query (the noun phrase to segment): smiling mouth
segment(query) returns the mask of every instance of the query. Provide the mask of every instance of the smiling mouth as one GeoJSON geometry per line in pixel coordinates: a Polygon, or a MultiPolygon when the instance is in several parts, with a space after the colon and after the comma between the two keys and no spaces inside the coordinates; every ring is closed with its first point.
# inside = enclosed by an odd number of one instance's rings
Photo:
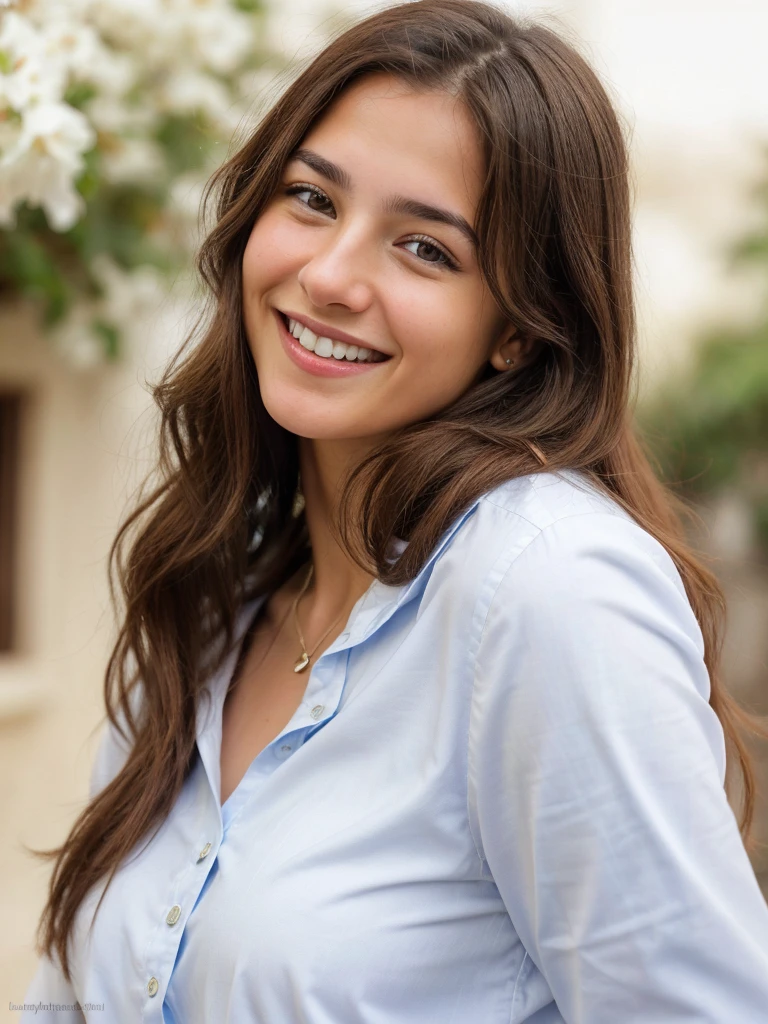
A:
{"type": "MultiPolygon", "coordinates": [[[[366,349],[371,354],[365,359],[357,359],[357,352],[354,359],[347,359],[346,354],[340,358],[334,356],[332,352],[320,353],[314,347],[310,349],[299,341],[291,330],[289,319],[281,310],[276,311],[286,330],[296,343],[319,358],[341,363],[348,362],[356,365],[388,361],[392,357],[384,354],[374,349],[366,349]]],[[[345,343],[341,342],[345,350],[356,347],[362,350],[363,346],[350,346],[345,343]]],[[[333,339],[324,338],[334,346],[338,343],[333,339]]],[[[315,346],[323,337],[316,336],[315,346]]]]}

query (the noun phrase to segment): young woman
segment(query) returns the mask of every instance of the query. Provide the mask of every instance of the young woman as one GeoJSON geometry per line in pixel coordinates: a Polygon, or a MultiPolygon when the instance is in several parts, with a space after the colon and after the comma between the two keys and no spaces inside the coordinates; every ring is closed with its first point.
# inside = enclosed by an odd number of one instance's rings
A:
{"type": "Polygon", "coordinates": [[[41,930],[40,965],[27,993],[27,1021],[103,1020],[233,1024],[511,1024],[757,1023],[768,1019],[768,913],[746,853],[754,790],[738,723],[750,724],[717,677],[722,592],[685,544],[681,503],[656,479],[632,430],[633,317],[627,156],[620,123],[600,82],[574,48],[549,30],[472,0],[418,0],[379,12],[341,35],[288,88],[243,148],[217,172],[218,218],[198,260],[213,301],[200,341],[170,367],[154,393],[162,413],[160,481],[121,528],[113,548],[126,609],[106,676],[107,726],[93,771],[91,799],[57,856],[41,930]],[[726,750],[747,779],[740,829],[725,792],[726,750]]]}

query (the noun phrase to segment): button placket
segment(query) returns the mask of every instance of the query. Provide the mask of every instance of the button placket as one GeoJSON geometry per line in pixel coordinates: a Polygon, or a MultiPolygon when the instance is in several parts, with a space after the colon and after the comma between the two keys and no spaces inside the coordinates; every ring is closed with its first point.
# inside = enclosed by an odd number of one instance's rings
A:
{"type": "MultiPolygon", "coordinates": [[[[183,914],[183,907],[181,903],[176,902],[168,908],[164,918],[165,923],[168,928],[165,941],[161,941],[161,948],[155,949],[155,966],[160,966],[158,956],[164,964],[167,958],[168,969],[172,972],[174,959],[178,951],[178,944],[181,939],[183,929],[181,925],[183,914]],[[171,935],[172,931],[176,933],[172,939],[171,935]]],[[[150,998],[156,996],[160,989],[160,982],[157,976],[152,975],[146,985],[146,992],[150,998]]],[[[213,847],[213,842],[206,842],[198,852],[193,863],[200,863],[208,856],[213,847]]],[[[191,873],[194,869],[189,867],[189,881],[195,876],[191,873]]],[[[197,876],[198,882],[202,876],[197,876]]]]}

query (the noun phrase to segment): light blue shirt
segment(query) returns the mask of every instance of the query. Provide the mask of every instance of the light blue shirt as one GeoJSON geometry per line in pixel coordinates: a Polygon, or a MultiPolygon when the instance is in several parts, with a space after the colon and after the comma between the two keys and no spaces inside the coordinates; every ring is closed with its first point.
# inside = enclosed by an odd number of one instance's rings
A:
{"type": "MultiPolygon", "coordinates": [[[[222,706],[245,629],[259,601],[240,607],[237,642],[209,685],[212,701],[198,709],[196,762],[160,832],[121,867],[87,936],[102,881],[81,907],[73,939],[73,985],[44,957],[26,995],[26,1002],[104,1004],[88,1020],[188,1024],[646,1024],[764,1024],[768,1019],[768,914],[724,791],[724,734],[711,706],[701,632],[672,559],[658,542],[576,472],[529,475],[503,484],[476,501],[446,532],[417,578],[401,588],[374,582],[353,608],[345,629],[311,667],[303,701],[279,736],[260,752],[222,808],[219,797],[222,706]]],[[[108,724],[93,769],[93,794],[113,777],[126,753],[108,724]]],[[[83,1016],[42,1009],[21,1016],[29,1024],[66,1024],[83,1016]]]]}

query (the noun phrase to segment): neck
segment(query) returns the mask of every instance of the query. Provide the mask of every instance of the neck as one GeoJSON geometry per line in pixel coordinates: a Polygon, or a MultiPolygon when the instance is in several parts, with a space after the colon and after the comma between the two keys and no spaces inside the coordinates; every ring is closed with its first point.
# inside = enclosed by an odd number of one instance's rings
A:
{"type": "MultiPolygon", "coordinates": [[[[372,442],[358,443],[299,438],[300,473],[305,504],[305,514],[313,558],[313,573],[300,605],[301,624],[307,638],[318,635],[339,615],[345,621],[354,606],[376,577],[364,570],[346,554],[334,537],[331,526],[336,520],[338,499],[343,478],[352,463],[370,448],[372,442]]],[[[306,569],[299,578],[298,588],[306,581],[306,569]]]]}

